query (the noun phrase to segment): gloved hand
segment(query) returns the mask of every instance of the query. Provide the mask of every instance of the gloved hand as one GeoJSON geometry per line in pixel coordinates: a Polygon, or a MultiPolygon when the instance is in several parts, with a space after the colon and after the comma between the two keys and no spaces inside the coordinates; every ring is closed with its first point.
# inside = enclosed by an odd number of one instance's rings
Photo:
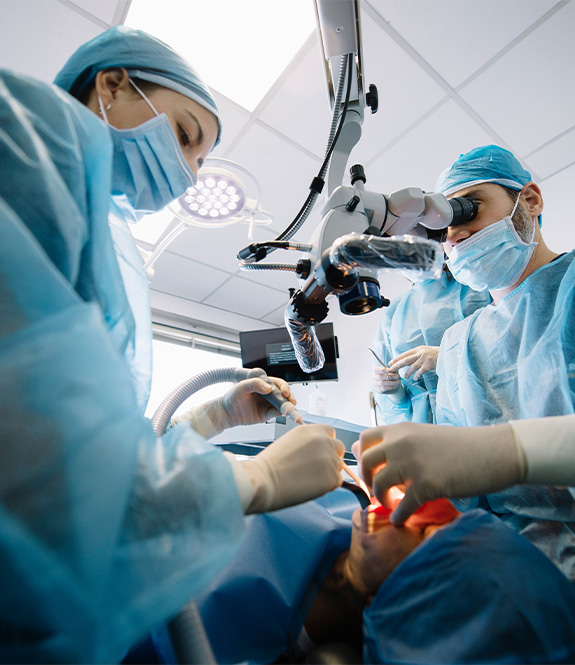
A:
{"type": "Polygon", "coordinates": [[[257,377],[240,381],[223,396],[196,407],[185,413],[172,418],[172,424],[188,422],[192,428],[204,437],[208,439],[231,427],[260,423],[281,415],[279,411],[262,396],[270,392],[273,386],[269,383],[270,379],[285,397],[295,405],[296,401],[287,382],[279,378],[269,377],[267,381],[262,378],[257,377]]]}
{"type": "Polygon", "coordinates": [[[415,380],[419,379],[422,375],[429,371],[435,371],[437,364],[437,359],[439,350],[439,346],[425,346],[421,345],[403,353],[391,360],[389,364],[390,372],[395,372],[404,367],[408,367],[403,378],[408,378],[412,375],[415,380]]]}
{"type": "Polygon", "coordinates": [[[460,498],[488,494],[525,481],[526,473],[525,455],[521,446],[515,439],[511,425],[507,424],[468,428],[408,423],[364,430],[352,449],[358,459],[363,479],[370,486],[381,503],[385,504],[386,492],[393,486],[404,485],[405,496],[390,517],[393,524],[400,525],[421,505],[427,501],[438,498],[460,498]]]}
{"type": "Polygon", "coordinates": [[[295,427],[279,438],[254,457],[240,462],[241,469],[246,473],[253,491],[251,501],[245,510],[246,514],[266,512],[298,504],[318,497],[334,489],[342,484],[341,472],[343,455],[345,451],[344,444],[335,438],[335,429],[326,425],[313,424],[295,427]]]}
{"type": "Polygon", "coordinates": [[[402,385],[400,375],[395,371],[391,371],[389,368],[380,366],[375,366],[372,375],[372,386],[375,393],[393,394],[396,393],[402,389],[402,385]]]}

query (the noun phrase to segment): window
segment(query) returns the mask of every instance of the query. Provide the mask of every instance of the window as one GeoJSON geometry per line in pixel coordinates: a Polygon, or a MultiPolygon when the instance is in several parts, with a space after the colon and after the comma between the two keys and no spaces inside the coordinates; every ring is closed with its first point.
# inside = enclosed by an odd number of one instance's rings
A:
{"type": "MultiPolygon", "coordinates": [[[[173,341],[154,339],[153,344],[153,352],[154,364],[151,395],[146,412],[147,417],[151,418],[162,401],[176,388],[188,379],[204,371],[217,368],[230,367],[241,367],[241,360],[238,353],[226,352],[220,348],[213,351],[208,350],[204,347],[195,348],[192,343],[177,343],[173,341]]],[[[224,394],[232,385],[228,383],[220,383],[203,389],[190,396],[175,413],[184,412],[194,406],[224,394]]]]}

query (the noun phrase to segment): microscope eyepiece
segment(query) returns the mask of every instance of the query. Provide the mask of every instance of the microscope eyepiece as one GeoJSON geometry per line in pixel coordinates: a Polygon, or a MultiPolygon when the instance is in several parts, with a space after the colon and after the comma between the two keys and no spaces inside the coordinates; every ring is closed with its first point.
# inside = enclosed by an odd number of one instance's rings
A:
{"type": "Polygon", "coordinates": [[[453,216],[449,226],[455,226],[463,224],[473,220],[476,216],[478,211],[478,206],[477,202],[471,199],[463,197],[455,197],[447,200],[453,211],[453,216]]]}

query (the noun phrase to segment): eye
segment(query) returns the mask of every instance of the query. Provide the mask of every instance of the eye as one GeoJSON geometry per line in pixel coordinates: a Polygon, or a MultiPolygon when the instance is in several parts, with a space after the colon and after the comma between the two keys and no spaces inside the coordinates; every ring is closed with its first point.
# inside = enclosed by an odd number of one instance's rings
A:
{"type": "Polygon", "coordinates": [[[190,145],[192,141],[190,134],[188,132],[182,125],[178,124],[179,137],[180,143],[181,141],[182,146],[186,147],[190,145]]]}

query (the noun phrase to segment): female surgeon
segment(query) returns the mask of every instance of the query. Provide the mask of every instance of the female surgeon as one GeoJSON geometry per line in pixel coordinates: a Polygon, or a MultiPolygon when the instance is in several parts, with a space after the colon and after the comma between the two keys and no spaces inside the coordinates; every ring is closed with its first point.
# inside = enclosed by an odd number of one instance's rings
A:
{"type": "MultiPolygon", "coordinates": [[[[158,210],[193,185],[198,167],[219,139],[221,128],[215,101],[195,72],[170,47],[144,33],[117,25],[81,47],[64,66],[53,86],[0,69],[0,262],[0,555],[1,559],[0,658],[3,662],[117,662],[129,644],[174,614],[232,558],[242,540],[244,514],[277,509],[319,496],[339,485],[343,447],[330,428],[319,425],[296,427],[250,461],[238,463],[205,440],[225,427],[262,421],[276,413],[262,397],[271,386],[257,379],[238,384],[223,397],[193,410],[159,440],[143,414],[150,383],[151,336],[147,284],[141,261],[127,225],[146,212],[158,210]]],[[[275,381],[284,395],[293,400],[286,383],[275,381]]]]}

